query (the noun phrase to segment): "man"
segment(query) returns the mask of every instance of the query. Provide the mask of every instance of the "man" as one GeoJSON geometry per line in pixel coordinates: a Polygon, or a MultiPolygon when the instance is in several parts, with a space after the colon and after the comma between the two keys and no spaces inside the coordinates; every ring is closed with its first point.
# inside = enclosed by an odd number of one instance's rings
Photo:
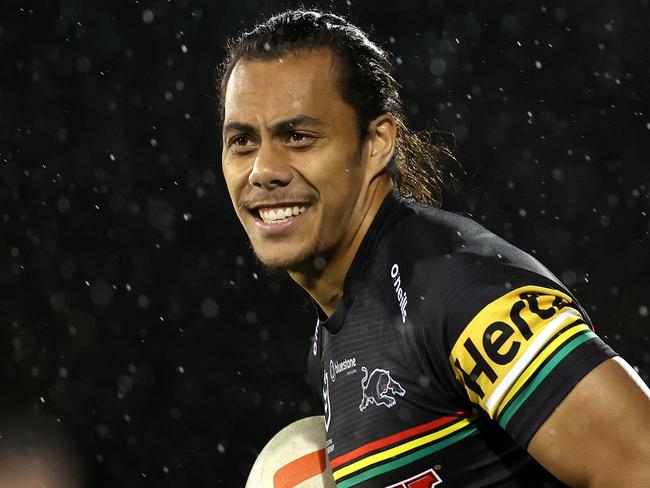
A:
{"type": "Polygon", "coordinates": [[[230,43],[221,83],[221,113],[223,124],[222,169],[234,207],[260,261],[269,268],[283,269],[312,296],[320,315],[309,360],[323,394],[329,461],[338,487],[492,486],[517,487],[550,486],[629,487],[650,486],[650,393],[634,371],[594,334],[588,316],[567,289],[537,261],[468,219],[434,208],[438,193],[434,151],[405,127],[397,85],[386,53],[342,17],[318,12],[289,11],[272,18],[230,43]]]}

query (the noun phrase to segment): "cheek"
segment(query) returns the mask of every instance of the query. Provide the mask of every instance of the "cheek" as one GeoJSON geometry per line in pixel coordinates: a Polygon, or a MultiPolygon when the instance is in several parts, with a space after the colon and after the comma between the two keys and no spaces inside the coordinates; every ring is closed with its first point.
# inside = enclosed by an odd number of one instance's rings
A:
{"type": "Polygon", "coordinates": [[[314,167],[317,172],[316,177],[321,184],[322,188],[327,190],[330,196],[334,196],[337,200],[346,198],[349,192],[354,192],[358,187],[363,177],[359,155],[353,142],[351,140],[350,144],[339,143],[328,151],[314,167]]]}
{"type": "Polygon", "coordinates": [[[240,171],[238,171],[236,166],[231,163],[226,162],[222,164],[222,172],[226,185],[231,196],[234,200],[236,195],[241,191],[242,186],[242,182],[246,181],[245,175],[240,171]]]}
{"type": "Polygon", "coordinates": [[[350,171],[346,172],[344,167],[337,168],[337,177],[332,176],[328,179],[323,198],[328,220],[332,221],[335,226],[343,228],[345,224],[355,210],[361,189],[362,177],[358,171],[354,171],[353,167],[348,167],[350,171]]]}

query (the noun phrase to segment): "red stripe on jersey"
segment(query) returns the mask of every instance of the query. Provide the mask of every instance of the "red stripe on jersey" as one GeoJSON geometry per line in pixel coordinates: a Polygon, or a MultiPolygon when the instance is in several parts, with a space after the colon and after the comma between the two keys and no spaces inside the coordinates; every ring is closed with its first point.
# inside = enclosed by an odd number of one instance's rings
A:
{"type": "Polygon", "coordinates": [[[330,461],[330,467],[333,469],[345,463],[370,452],[419,434],[432,430],[450,423],[467,414],[466,412],[458,411],[455,415],[442,417],[430,422],[406,430],[378,440],[371,442],[353,450],[330,461]]]}

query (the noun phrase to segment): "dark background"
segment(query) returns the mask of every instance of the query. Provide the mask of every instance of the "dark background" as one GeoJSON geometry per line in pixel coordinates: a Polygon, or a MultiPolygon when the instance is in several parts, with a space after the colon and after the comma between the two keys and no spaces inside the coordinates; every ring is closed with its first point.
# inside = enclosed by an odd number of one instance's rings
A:
{"type": "MultiPolygon", "coordinates": [[[[220,134],[216,112],[215,66],[222,60],[224,40],[266,13],[297,4],[292,2],[171,0],[114,2],[65,0],[3,3],[0,12],[0,412],[6,420],[31,411],[62,425],[86,469],[86,486],[241,487],[258,451],[277,430],[295,419],[320,413],[320,404],[305,382],[305,360],[314,322],[305,294],[283,276],[269,276],[257,267],[232,210],[220,171],[220,134]]],[[[447,163],[448,186],[443,207],[473,216],[491,230],[537,256],[577,294],[603,337],[649,380],[650,206],[648,159],[650,152],[650,10],[647,0],[618,2],[589,0],[538,2],[441,0],[388,2],[354,1],[333,3],[393,54],[412,126],[455,133],[461,166],[447,163]]]]}

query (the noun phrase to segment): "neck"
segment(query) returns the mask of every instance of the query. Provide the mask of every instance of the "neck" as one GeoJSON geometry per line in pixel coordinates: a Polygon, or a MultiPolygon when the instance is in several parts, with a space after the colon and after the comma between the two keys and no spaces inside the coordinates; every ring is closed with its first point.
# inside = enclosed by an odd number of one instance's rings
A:
{"type": "Polygon", "coordinates": [[[381,178],[370,185],[366,200],[361,207],[353,229],[341,246],[338,247],[328,259],[324,268],[320,270],[315,269],[311,267],[305,270],[293,270],[288,273],[293,280],[309,293],[311,297],[315,300],[328,317],[332,315],[343,295],[343,286],[347,273],[360,246],[385,197],[390,193],[392,186],[388,178],[381,178]]]}

